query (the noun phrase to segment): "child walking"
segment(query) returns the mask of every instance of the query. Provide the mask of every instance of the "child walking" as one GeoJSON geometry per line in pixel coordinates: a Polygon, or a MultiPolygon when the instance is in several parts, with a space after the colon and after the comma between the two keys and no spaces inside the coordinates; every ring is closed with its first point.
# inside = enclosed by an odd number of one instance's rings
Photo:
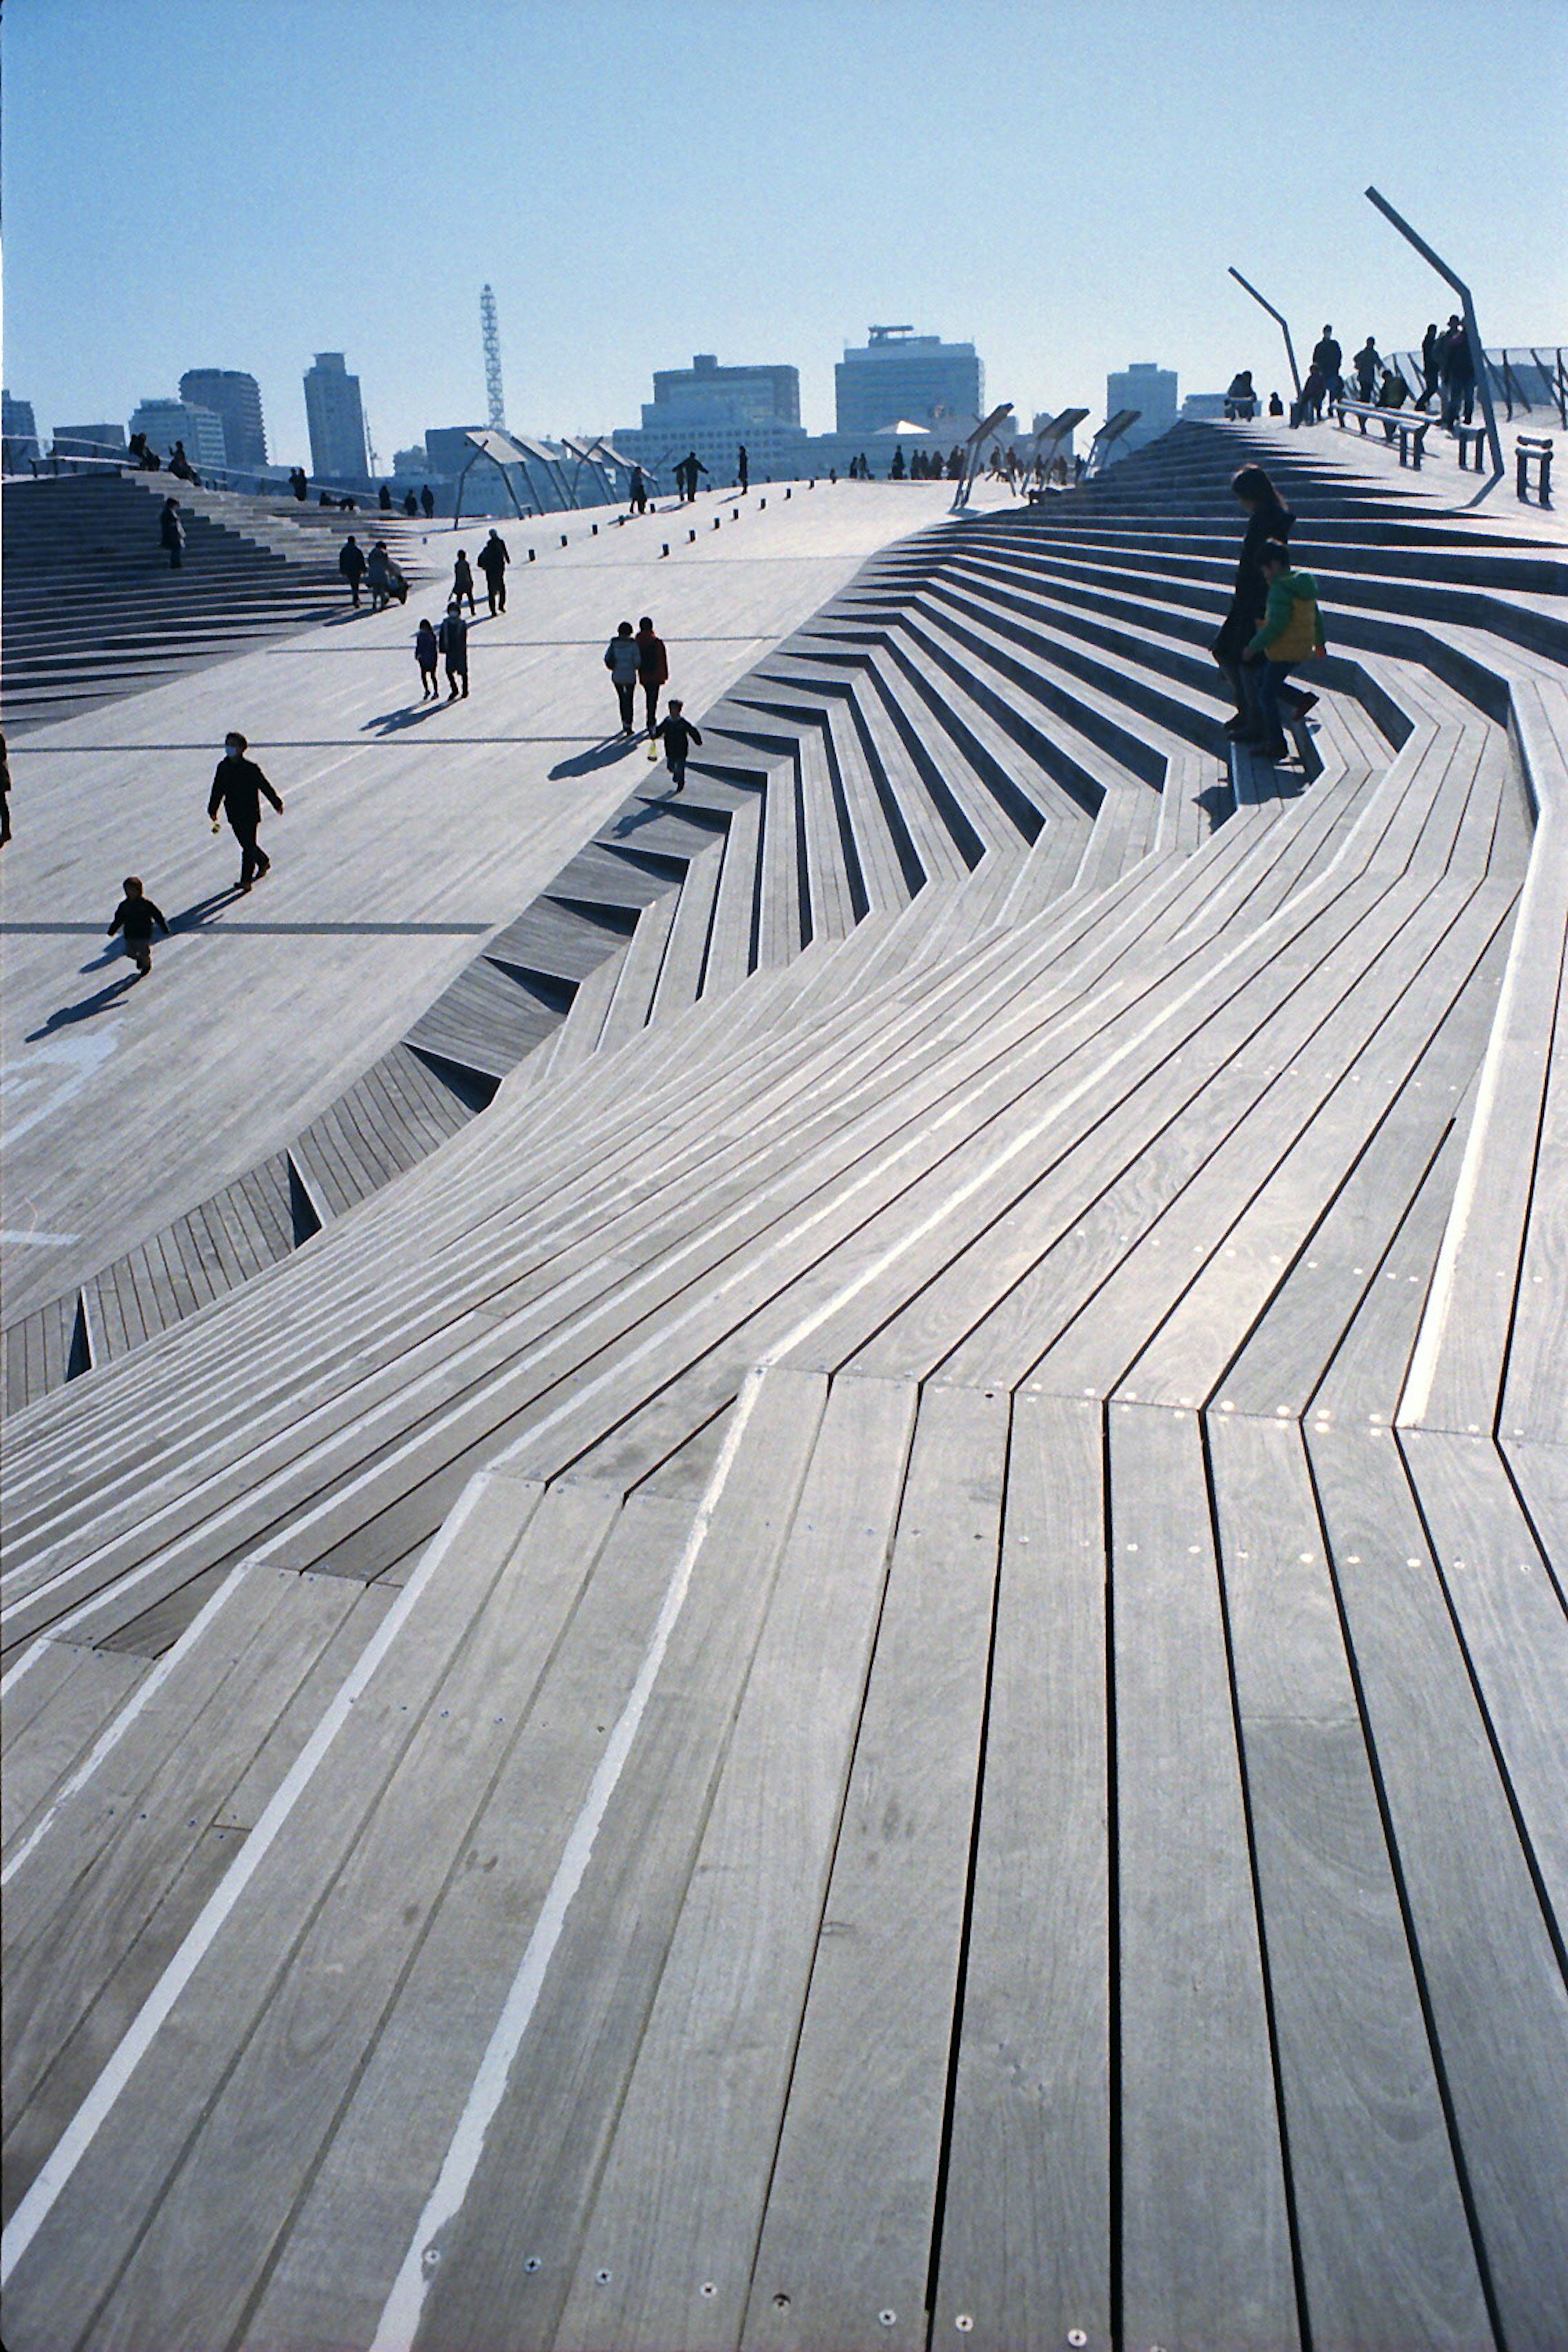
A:
{"type": "Polygon", "coordinates": [[[670,698],[668,717],[652,730],[655,739],[664,741],[667,765],[674,779],[673,791],[678,793],[683,790],[687,760],[690,744],[700,744],[702,740],[700,730],[691,723],[684,720],[682,700],[679,698],[670,698]]]}
{"type": "Polygon", "coordinates": [[[152,941],[155,927],[167,936],[170,927],[159,908],[144,895],[142,878],[132,875],[122,880],[123,896],[108,928],[108,936],[122,933],[125,952],[135,963],[139,978],[152,973],[152,941]]]}
{"type": "Polygon", "coordinates": [[[422,698],[440,698],[437,676],[439,653],[437,633],[428,617],[420,620],[416,634],[415,648],[422,680],[422,698]]]}
{"type": "Polygon", "coordinates": [[[1275,762],[1289,756],[1279,704],[1279,689],[1291,667],[1301,660],[1325,652],[1325,636],[1318,607],[1316,581],[1310,572],[1291,571],[1289,550],[1282,541],[1269,541],[1261,551],[1260,568],[1268,591],[1264,620],[1244,652],[1244,678],[1253,681],[1260,737],[1257,755],[1275,762]]]}

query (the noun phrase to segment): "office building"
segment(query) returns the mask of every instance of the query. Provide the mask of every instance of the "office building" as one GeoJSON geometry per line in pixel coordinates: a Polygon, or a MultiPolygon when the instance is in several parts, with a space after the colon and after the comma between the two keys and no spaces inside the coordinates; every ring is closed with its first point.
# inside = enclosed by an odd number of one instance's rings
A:
{"type": "Polygon", "coordinates": [[[152,398],[142,400],[130,420],[129,434],[143,433],[151,448],[166,462],[177,441],[183,442],[188,460],[198,473],[221,477],[227,466],[226,446],[221,417],[210,409],[182,400],[152,398]]]}
{"type": "Polygon", "coordinates": [[[5,390],[0,396],[0,436],[5,440],[4,461],[6,469],[20,469],[40,455],[33,407],[31,402],[16,398],[5,390]]]}
{"type": "Polygon", "coordinates": [[[946,343],[935,335],[917,335],[910,326],[872,326],[866,347],[846,347],[843,361],[835,367],[837,433],[858,437],[903,423],[936,430],[940,438],[945,425],[963,423],[965,430],[984,412],[984,369],[972,343],[946,343]]]}
{"type": "Polygon", "coordinates": [[[348,374],[342,352],[316,353],[313,366],[304,373],[303,382],[311,452],[311,473],[320,480],[363,487],[369,481],[367,442],[358,377],[348,374]]]}
{"type": "Polygon", "coordinates": [[[1129,407],[1139,412],[1138,421],[1111,446],[1111,461],[1160,437],[1176,423],[1178,410],[1178,378],[1175,372],[1164,370],[1152,362],[1131,364],[1128,369],[1107,375],[1107,418],[1129,407]]]}
{"type": "Polygon", "coordinates": [[[706,415],[730,423],[777,421],[798,426],[800,420],[798,369],[787,364],[720,365],[715,354],[695,354],[690,369],[656,371],[654,377],[654,402],[643,408],[644,428],[668,424],[679,413],[700,421],[706,415]]]}
{"type": "Polygon", "coordinates": [[[209,409],[222,419],[229,467],[237,469],[266,467],[268,461],[259,388],[254,376],[238,371],[209,368],[185,371],[179,381],[181,400],[209,409]]]}
{"type": "Polygon", "coordinates": [[[668,485],[671,467],[694,449],[713,487],[734,483],[739,446],[745,446],[753,479],[795,476],[805,468],[800,454],[806,438],[799,421],[799,371],[784,363],[720,365],[715,354],[699,353],[689,368],[656,371],[653,402],[642,404],[640,426],[617,428],[611,438],[630,460],[653,467],[668,485]]]}

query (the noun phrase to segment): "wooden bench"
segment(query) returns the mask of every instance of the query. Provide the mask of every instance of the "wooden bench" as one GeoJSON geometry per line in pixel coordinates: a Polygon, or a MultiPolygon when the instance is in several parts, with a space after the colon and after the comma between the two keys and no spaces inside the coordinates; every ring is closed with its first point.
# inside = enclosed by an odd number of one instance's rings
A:
{"type": "Polygon", "coordinates": [[[1432,417],[1371,404],[1342,399],[1331,404],[1339,429],[1345,430],[1347,418],[1354,417],[1364,438],[1369,420],[1382,424],[1386,439],[1398,437],[1400,466],[1419,469],[1422,464],[1425,437],[1434,421],[1432,417]]]}

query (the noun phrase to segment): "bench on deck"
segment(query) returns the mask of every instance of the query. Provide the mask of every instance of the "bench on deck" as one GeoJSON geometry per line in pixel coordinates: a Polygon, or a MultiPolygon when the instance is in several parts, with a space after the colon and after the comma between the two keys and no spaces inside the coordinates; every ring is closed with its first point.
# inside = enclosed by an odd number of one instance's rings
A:
{"type": "Polygon", "coordinates": [[[1451,428],[1458,444],[1458,462],[1462,470],[1471,467],[1473,457],[1473,470],[1479,472],[1483,467],[1483,455],[1488,436],[1486,425],[1461,424],[1456,420],[1451,428]]]}
{"type": "Polygon", "coordinates": [[[1369,419],[1382,423],[1385,437],[1391,441],[1398,437],[1401,466],[1419,469],[1423,459],[1425,436],[1434,420],[1429,416],[1343,398],[1331,403],[1339,429],[1345,430],[1348,417],[1355,419],[1364,438],[1369,419]]]}

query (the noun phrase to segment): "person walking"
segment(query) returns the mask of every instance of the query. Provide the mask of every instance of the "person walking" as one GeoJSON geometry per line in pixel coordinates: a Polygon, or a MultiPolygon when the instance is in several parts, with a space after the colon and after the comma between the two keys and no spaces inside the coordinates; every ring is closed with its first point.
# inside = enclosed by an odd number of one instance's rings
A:
{"type": "Polygon", "coordinates": [[[411,519],[416,519],[419,511],[416,497],[411,488],[405,492],[403,502],[403,510],[405,516],[411,519]]]}
{"type": "MultiPolygon", "coordinates": [[[[1268,584],[1261,567],[1265,547],[1287,543],[1295,518],[1264,467],[1251,463],[1239,468],[1230,487],[1248,516],[1228,610],[1210,650],[1226,682],[1237,709],[1224,729],[1232,737],[1248,740],[1258,732],[1258,718],[1249,686],[1255,683],[1245,667],[1247,648],[1264,618],[1268,602],[1268,584]]],[[[1308,695],[1294,716],[1301,718],[1317,698],[1308,695]]]]}
{"type": "Polygon", "coordinates": [[[604,656],[605,666],[611,675],[619,707],[622,736],[629,738],[635,733],[635,698],[640,667],[640,657],[630,620],[624,620],[618,625],[616,636],[610,642],[604,656]]]}
{"type": "Polygon", "coordinates": [[[628,488],[628,504],[630,512],[640,515],[646,514],[647,507],[647,494],[646,478],[640,465],[633,465],[628,488]]]}
{"type": "Polygon", "coordinates": [[[690,746],[702,743],[700,730],[683,717],[683,703],[680,698],[670,698],[668,716],[653,730],[655,739],[665,744],[667,766],[673,778],[673,792],[678,793],[683,791],[687,761],[690,746]]]}
{"type": "Polygon", "coordinates": [[[1342,368],[1342,348],[1334,336],[1331,324],[1326,323],[1320,340],[1311,354],[1312,364],[1319,369],[1323,379],[1327,397],[1331,403],[1343,398],[1342,368]]]}
{"type": "Polygon", "coordinates": [[[473,573],[464,549],[459,549],[455,559],[451,602],[459,606],[466,600],[470,614],[477,613],[474,593],[473,573]]]}
{"type": "Polygon", "coordinates": [[[378,489],[378,505],[381,511],[390,513],[393,509],[393,499],[389,484],[383,482],[378,489]]]}
{"type": "Polygon", "coordinates": [[[437,674],[439,649],[436,630],[427,617],[419,622],[415,643],[416,656],[422,678],[422,699],[439,698],[439,690],[437,674]]]}
{"type": "Polygon", "coordinates": [[[177,499],[172,495],[164,499],[160,519],[160,542],[168,552],[171,570],[183,568],[183,555],[185,543],[185,535],[177,499]]]}
{"type": "Polygon", "coordinates": [[[1290,668],[1300,660],[1325,653],[1325,637],[1317,602],[1317,584],[1311,573],[1291,571],[1289,548],[1282,541],[1270,541],[1263,550],[1260,568],[1267,585],[1268,603],[1262,623],[1246,650],[1244,659],[1255,670],[1261,739],[1258,755],[1269,761],[1289,757],[1279,703],[1279,690],[1290,668]]]}
{"type": "Polygon", "coordinates": [[[1358,399],[1366,405],[1373,403],[1382,362],[1373,337],[1369,334],[1364,344],[1355,354],[1352,362],[1355,371],[1358,399]]]}
{"type": "Polygon", "coordinates": [[[224,755],[216,771],[206,812],[216,834],[221,811],[241,847],[242,860],[238,891],[246,893],[270,870],[270,860],[258,845],[261,799],[265,798],[280,814],[285,804],[256,762],[247,757],[248,747],[244,734],[235,731],[226,736],[224,755]]]}
{"type": "Polygon", "coordinates": [[[426,483],[422,488],[419,497],[419,502],[422,512],[426,520],[433,519],[435,511],[435,501],[433,492],[426,483]]]}
{"type": "Polygon", "coordinates": [[[378,540],[372,547],[365,566],[365,581],[371,593],[371,609],[374,612],[384,610],[391,599],[391,561],[384,541],[378,540]]]}
{"type": "Polygon", "coordinates": [[[448,699],[467,698],[469,691],[468,644],[468,625],[455,597],[450,603],[437,635],[438,651],[444,656],[448,683],[448,699]]]}
{"type": "Polygon", "coordinates": [[[150,976],[152,970],[152,942],[155,928],[168,937],[170,928],[160,908],[144,893],[141,877],[128,876],[122,881],[123,895],[108,927],[108,936],[121,934],[126,953],[135,964],[139,979],[150,976]]]}
{"type": "Polygon", "coordinates": [[[749,457],[745,445],[738,445],[737,458],[737,476],[739,488],[743,495],[749,491],[749,457]]]}
{"type": "Polygon", "coordinates": [[[650,617],[643,616],[639,621],[636,641],[638,656],[638,680],[644,690],[646,712],[645,724],[650,739],[655,734],[660,692],[669,677],[667,647],[656,633],[650,617]]]}
{"type": "Polygon", "coordinates": [[[1423,389],[1415,404],[1423,411],[1439,393],[1441,370],[1440,351],[1442,338],[1436,322],[1428,322],[1422,340],[1421,353],[1423,389]]]}
{"type": "Polygon", "coordinates": [[[342,549],[337,562],[340,572],[349,585],[353,609],[361,606],[361,583],[365,574],[367,559],[355,536],[350,533],[342,549]]]}
{"type": "Polygon", "coordinates": [[[479,566],[486,580],[489,612],[492,616],[506,610],[505,573],[510,560],[509,549],[492,526],[489,537],[478,558],[479,566]]]}
{"type": "Polygon", "coordinates": [[[693,449],[689,451],[684,466],[686,486],[685,496],[687,503],[694,502],[697,495],[699,475],[705,475],[709,472],[693,449]]]}

